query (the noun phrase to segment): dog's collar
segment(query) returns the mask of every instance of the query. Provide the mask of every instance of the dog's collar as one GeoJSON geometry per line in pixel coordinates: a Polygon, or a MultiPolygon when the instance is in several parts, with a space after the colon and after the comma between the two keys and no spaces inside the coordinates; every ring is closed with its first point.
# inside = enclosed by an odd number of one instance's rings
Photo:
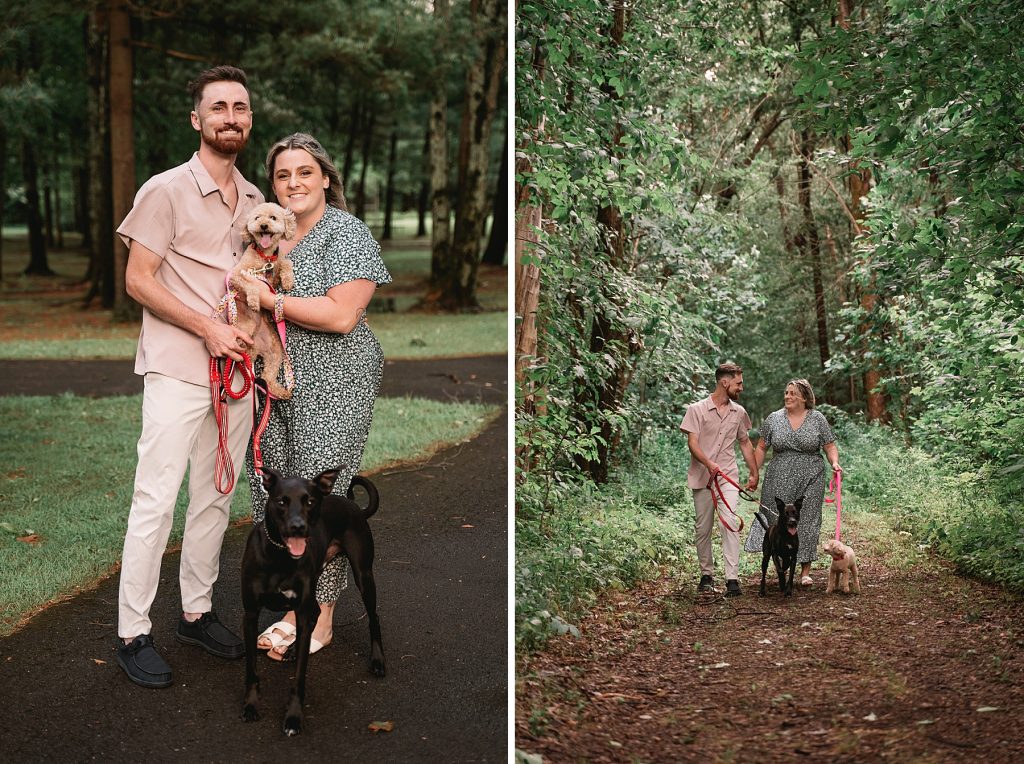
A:
{"type": "Polygon", "coordinates": [[[266,525],[265,518],[261,525],[261,526],[268,541],[275,546],[282,549],[287,550],[287,546],[280,542],[276,541],[270,536],[268,527],[266,525]]]}
{"type": "Polygon", "coordinates": [[[257,242],[253,241],[252,246],[255,252],[262,258],[269,263],[273,263],[277,260],[278,256],[276,252],[268,255],[263,249],[261,249],[257,242]]]}

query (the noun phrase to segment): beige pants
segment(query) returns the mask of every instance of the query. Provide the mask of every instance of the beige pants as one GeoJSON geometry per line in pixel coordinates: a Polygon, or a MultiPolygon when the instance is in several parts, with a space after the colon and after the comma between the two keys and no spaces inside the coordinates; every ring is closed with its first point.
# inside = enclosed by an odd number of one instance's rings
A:
{"type": "MultiPolygon", "coordinates": [[[[712,547],[712,532],[716,524],[721,531],[725,573],[726,580],[738,580],[738,569],[740,541],[738,530],[740,520],[722,507],[726,521],[736,531],[729,531],[718,521],[710,489],[693,489],[695,510],[695,536],[698,558],[701,574],[713,576],[715,568],[712,547]]],[[[730,507],[737,509],[739,498],[738,489],[730,484],[723,484],[723,491],[725,499],[730,507]]]]}
{"type": "MultiPolygon", "coordinates": [[[[218,431],[208,388],[149,372],[145,377],[142,432],[138,445],[138,461],[134,490],[123,551],[120,580],[118,634],[125,639],[152,632],[149,611],[157,592],[161,562],[171,529],[176,500],[187,467],[189,471],[189,502],[186,514],[179,577],[183,612],[205,613],[211,610],[213,586],[218,576],[221,545],[228,524],[231,496],[219,493],[214,485],[218,431]]],[[[228,400],[228,443],[237,483],[244,473],[244,458],[252,426],[252,393],[239,401],[228,400]]]]}

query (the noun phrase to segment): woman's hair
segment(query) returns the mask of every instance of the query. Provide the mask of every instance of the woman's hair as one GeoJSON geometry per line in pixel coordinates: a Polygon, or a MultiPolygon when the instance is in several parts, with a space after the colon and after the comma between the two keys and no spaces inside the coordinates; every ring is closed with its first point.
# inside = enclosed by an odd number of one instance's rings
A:
{"type": "Polygon", "coordinates": [[[815,397],[812,386],[806,379],[800,378],[798,379],[793,379],[786,383],[786,388],[790,385],[795,386],[802,396],[807,409],[814,409],[815,405],[815,397]]]}
{"type": "Polygon", "coordinates": [[[316,160],[325,176],[329,178],[329,186],[325,191],[326,203],[344,211],[348,211],[343,191],[343,184],[338,170],[323,146],[311,135],[303,133],[295,133],[280,140],[271,147],[266,158],[265,166],[268,179],[272,187],[274,181],[273,174],[276,158],[282,151],[297,149],[304,150],[316,160]]]}

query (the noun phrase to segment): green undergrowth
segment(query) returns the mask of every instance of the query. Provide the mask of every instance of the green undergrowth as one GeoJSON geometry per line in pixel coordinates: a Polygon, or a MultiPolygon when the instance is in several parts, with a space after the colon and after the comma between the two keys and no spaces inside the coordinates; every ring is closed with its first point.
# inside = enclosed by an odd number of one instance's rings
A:
{"type": "Polygon", "coordinates": [[[853,424],[843,420],[841,414],[830,410],[829,415],[837,420],[837,431],[848,472],[844,485],[844,496],[849,490],[866,511],[884,514],[896,532],[909,536],[919,549],[928,549],[953,562],[961,572],[1019,591],[1024,591],[1024,521],[1021,495],[1007,491],[989,465],[972,464],[944,453],[931,454],[919,448],[906,446],[900,438],[887,429],[853,424]]]}
{"type": "MultiPolygon", "coordinates": [[[[0,636],[11,632],[24,615],[53,600],[88,585],[113,569],[121,554],[136,465],[136,444],[141,426],[141,395],[94,399],[63,395],[50,397],[0,397],[0,535],[0,636]]],[[[380,398],[360,471],[370,473],[387,465],[426,458],[445,445],[466,441],[488,424],[499,410],[495,407],[407,398],[380,398]]],[[[235,466],[242,474],[232,505],[233,521],[249,515],[251,499],[242,464],[235,466]]],[[[178,499],[170,544],[179,543],[187,499],[184,485],[178,499]]]]}
{"type": "MultiPolygon", "coordinates": [[[[579,633],[574,623],[608,589],[629,589],[642,581],[666,574],[679,579],[680,587],[694,587],[699,575],[694,544],[692,496],[684,475],[690,458],[684,441],[674,433],[664,433],[646,442],[642,458],[618,468],[607,485],[545,482],[542,476],[531,475],[517,490],[515,589],[517,652],[529,654],[554,634],[579,633]]],[[[890,430],[851,422],[840,412],[823,406],[836,428],[844,471],[841,537],[862,555],[871,555],[892,567],[907,566],[930,550],[953,561],[962,572],[1018,589],[1024,589],[1024,529],[1017,506],[995,500],[990,475],[907,446],[890,430]]],[[[760,576],[760,554],[740,553],[740,577],[748,580],[760,576]]],[[[819,544],[834,535],[835,509],[825,504],[819,544]]],[[[718,529],[713,537],[718,581],[721,585],[722,561],[718,529]]],[[[754,506],[741,501],[740,512],[749,530],[754,506]]],[[[820,556],[812,567],[823,575],[829,562],[820,556]]]]}

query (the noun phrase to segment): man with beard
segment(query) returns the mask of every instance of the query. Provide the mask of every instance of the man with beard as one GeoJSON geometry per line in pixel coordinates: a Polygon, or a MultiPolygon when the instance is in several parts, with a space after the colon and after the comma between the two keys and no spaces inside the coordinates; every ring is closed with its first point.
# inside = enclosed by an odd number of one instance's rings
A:
{"type": "Polygon", "coordinates": [[[226,495],[218,490],[218,448],[223,436],[233,464],[242,464],[252,425],[250,393],[226,408],[227,427],[220,426],[211,401],[210,358],[241,360],[241,343],[252,344],[252,337],[213,315],[225,288],[225,276],[244,251],[238,223],[263,199],[261,192],[235,169],[236,156],[248,140],[253,118],[245,72],[232,66],[219,66],[205,71],[188,86],[194,105],[190,121],[200,137],[199,149],[188,162],[153,177],[139,189],[132,209],[117,231],[130,251],[125,275],[128,294],[143,306],[143,320],[134,372],[145,376],[142,431],[138,446],[138,464],[121,565],[117,651],[118,662],[132,681],[147,688],[171,685],[171,669],[155,649],[149,612],[156,595],[162,557],[169,536],[176,499],[187,467],[189,471],[189,498],[179,572],[182,607],[175,634],[177,640],[198,646],[221,658],[241,658],[244,654],[244,642],[219,623],[212,607],[212,588],[218,574],[220,549],[228,522],[233,486],[226,495]]]}
{"type": "MultiPolygon", "coordinates": [[[[735,483],[739,482],[734,447],[737,440],[751,476],[744,488],[749,491],[756,490],[759,478],[753,448],[748,434],[752,424],[744,408],[737,403],[743,388],[742,368],[733,363],[723,363],[715,370],[716,388],[710,396],[688,407],[680,428],[687,436],[691,459],[688,474],[688,486],[693,490],[695,510],[695,537],[701,576],[697,592],[714,591],[713,575],[714,565],[711,537],[715,519],[715,501],[712,495],[711,482],[716,474],[726,475],[735,483]]],[[[723,507],[722,511],[729,526],[723,524],[721,529],[727,596],[739,596],[738,567],[740,542],[738,517],[723,507]]],[[[738,488],[720,477],[718,484],[728,506],[735,510],[739,499],[738,488]]]]}

